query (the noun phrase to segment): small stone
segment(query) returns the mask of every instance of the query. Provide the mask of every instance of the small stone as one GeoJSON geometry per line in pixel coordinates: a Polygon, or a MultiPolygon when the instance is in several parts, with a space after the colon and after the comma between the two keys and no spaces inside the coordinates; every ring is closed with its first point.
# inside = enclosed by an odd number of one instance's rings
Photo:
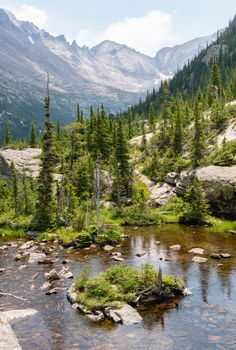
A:
{"type": "Polygon", "coordinates": [[[154,242],[156,245],[160,245],[162,243],[160,241],[156,241],[154,242]]]}
{"type": "Polygon", "coordinates": [[[169,249],[175,251],[179,251],[181,248],[181,246],[179,245],[173,245],[169,247],[169,249]]]}
{"type": "Polygon", "coordinates": [[[205,250],[201,248],[193,248],[187,252],[190,253],[200,255],[204,255],[205,254],[205,250]]]}
{"type": "Polygon", "coordinates": [[[192,294],[191,290],[187,288],[186,287],[183,291],[183,295],[186,296],[191,296],[192,294]]]}
{"type": "Polygon", "coordinates": [[[46,259],[46,255],[43,253],[37,253],[34,252],[30,253],[28,262],[31,263],[35,263],[43,260],[46,259]]]}
{"type": "Polygon", "coordinates": [[[49,290],[44,294],[48,295],[57,294],[58,292],[58,288],[54,288],[49,290]]]}
{"type": "Polygon", "coordinates": [[[116,314],[114,309],[112,309],[109,307],[108,307],[104,309],[104,312],[106,316],[114,322],[116,323],[120,323],[121,322],[121,318],[116,314]]]}
{"type": "Polygon", "coordinates": [[[30,289],[31,291],[35,290],[35,285],[31,285],[30,289]]]}
{"type": "Polygon", "coordinates": [[[38,260],[38,264],[54,264],[55,262],[55,260],[54,259],[49,257],[45,257],[45,258],[38,260]]]}
{"type": "Polygon", "coordinates": [[[90,247],[92,249],[96,249],[98,247],[94,244],[91,244],[90,247]]]}
{"type": "Polygon", "coordinates": [[[4,245],[0,247],[0,251],[3,251],[8,249],[8,246],[6,245],[4,245]]]}
{"type": "Polygon", "coordinates": [[[49,273],[45,273],[45,278],[46,276],[48,280],[56,280],[60,279],[60,277],[58,273],[54,268],[53,271],[52,269],[49,273]]]}
{"type": "Polygon", "coordinates": [[[212,259],[221,259],[221,255],[216,253],[212,253],[211,256],[212,259]]]}
{"type": "Polygon", "coordinates": [[[209,342],[216,343],[220,342],[222,339],[222,337],[220,336],[213,335],[209,335],[208,338],[209,342]]]}
{"type": "Polygon", "coordinates": [[[112,252],[111,255],[114,256],[121,257],[122,256],[121,252],[112,252]]]}
{"type": "Polygon", "coordinates": [[[231,258],[231,255],[227,253],[220,253],[220,256],[225,259],[227,258],[231,258]]]}
{"type": "Polygon", "coordinates": [[[28,241],[19,247],[19,250],[27,250],[33,247],[34,245],[34,241],[32,240],[30,241],[28,241]]]}
{"type": "Polygon", "coordinates": [[[19,268],[19,270],[22,270],[26,268],[28,266],[26,265],[21,265],[19,268]]]}
{"type": "Polygon", "coordinates": [[[67,264],[71,262],[69,259],[64,259],[62,262],[63,265],[67,264]]]}
{"type": "Polygon", "coordinates": [[[17,253],[14,257],[13,259],[16,261],[18,261],[22,259],[22,258],[21,254],[17,253]]]}
{"type": "Polygon", "coordinates": [[[6,272],[5,271],[5,269],[4,268],[0,268],[0,273],[6,272]]]}
{"type": "Polygon", "coordinates": [[[94,322],[100,322],[104,320],[105,318],[103,313],[101,312],[100,311],[98,315],[87,314],[86,317],[90,320],[94,322]]]}
{"type": "Polygon", "coordinates": [[[170,258],[166,257],[165,260],[166,261],[168,262],[172,260],[170,258]]]}
{"type": "Polygon", "coordinates": [[[208,259],[206,258],[201,257],[197,256],[194,256],[192,259],[193,262],[200,263],[204,263],[208,261],[208,259]]]}
{"type": "Polygon", "coordinates": [[[114,247],[110,245],[105,245],[103,248],[104,251],[108,251],[108,252],[114,249],[114,247]]]}
{"type": "Polygon", "coordinates": [[[141,252],[136,254],[137,257],[141,257],[145,255],[147,253],[144,251],[141,252]]]}
{"type": "Polygon", "coordinates": [[[236,236],[236,231],[234,230],[226,230],[226,233],[235,234],[236,236]]]}
{"type": "Polygon", "coordinates": [[[39,275],[38,271],[37,273],[33,274],[32,279],[36,279],[39,275]]]}
{"type": "Polygon", "coordinates": [[[124,258],[118,256],[114,256],[111,258],[115,261],[121,262],[125,260],[124,258]]]}
{"type": "Polygon", "coordinates": [[[40,288],[41,290],[45,290],[51,288],[51,284],[49,282],[45,282],[40,288]]]}

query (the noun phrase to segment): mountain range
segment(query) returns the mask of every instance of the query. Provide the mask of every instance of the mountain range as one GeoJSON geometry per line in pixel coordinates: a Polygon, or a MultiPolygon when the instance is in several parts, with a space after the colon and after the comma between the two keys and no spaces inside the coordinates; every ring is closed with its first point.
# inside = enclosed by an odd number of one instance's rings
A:
{"type": "Polygon", "coordinates": [[[8,121],[14,134],[18,136],[23,135],[27,132],[31,121],[35,120],[39,126],[44,118],[43,104],[46,88],[46,70],[50,75],[50,86],[52,105],[51,112],[54,120],[60,120],[63,125],[71,121],[75,113],[77,102],[86,111],[92,104],[96,109],[102,102],[109,113],[117,113],[146,95],[147,90],[151,90],[159,85],[162,80],[170,77],[209,43],[215,40],[216,35],[195,39],[187,43],[170,48],[161,49],[154,58],[147,56],[124,45],[107,40],[90,49],[86,46],[81,47],[74,41],[70,44],[63,35],[54,36],[43,30],[38,29],[34,24],[17,20],[11,12],[0,9],[0,43],[1,47],[0,58],[0,126],[8,121]]]}

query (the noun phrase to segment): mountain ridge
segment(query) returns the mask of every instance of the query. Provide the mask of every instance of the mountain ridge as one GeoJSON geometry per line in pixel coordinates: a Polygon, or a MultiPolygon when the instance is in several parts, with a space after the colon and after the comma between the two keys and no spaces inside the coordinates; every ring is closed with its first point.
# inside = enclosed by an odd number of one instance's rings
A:
{"type": "Polygon", "coordinates": [[[102,102],[108,112],[115,114],[125,109],[146,95],[146,91],[159,87],[162,80],[169,77],[160,71],[153,58],[132,49],[125,45],[106,40],[91,48],[84,46],[80,47],[75,40],[70,44],[64,35],[53,36],[45,30],[41,30],[32,23],[17,20],[11,12],[0,9],[0,23],[1,27],[0,40],[1,49],[0,58],[0,124],[3,125],[7,119],[14,134],[20,136],[28,132],[29,124],[33,119],[38,126],[42,124],[44,114],[43,107],[43,100],[46,88],[46,71],[50,72],[50,84],[52,104],[51,108],[52,118],[60,121],[64,124],[71,122],[78,102],[86,112],[92,104],[96,109],[102,102]]]}

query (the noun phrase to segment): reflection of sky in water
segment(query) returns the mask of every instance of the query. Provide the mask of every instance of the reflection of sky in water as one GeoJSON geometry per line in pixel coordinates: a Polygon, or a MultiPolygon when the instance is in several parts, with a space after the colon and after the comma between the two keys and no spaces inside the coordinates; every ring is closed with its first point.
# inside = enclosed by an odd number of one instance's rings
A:
{"type": "MultiPolygon", "coordinates": [[[[177,305],[168,305],[168,310],[157,307],[146,309],[141,312],[144,319],[142,324],[127,327],[113,325],[106,323],[98,325],[92,323],[72,309],[66,299],[64,291],[52,296],[47,296],[39,289],[45,280],[44,273],[49,270],[49,266],[28,265],[25,269],[19,270],[20,263],[12,262],[12,255],[4,257],[0,254],[0,267],[7,268],[7,273],[0,281],[0,288],[27,298],[29,302],[24,304],[13,299],[0,298],[0,310],[16,307],[31,307],[40,311],[35,316],[13,322],[13,326],[20,340],[24,350],[87,350],[93,348],[97,350],[131,350],[148,349],[153,350],[224,349],[236,349],[235,329],[236,319],[236,293],[235,289],[236,275],[236,236],[225,236],[211,233],[206,229],[184,228],[173,225],[168,226],[143,228],[135,230],[131,228],[125,229],[131,238],[125,241],[121,248],[114,249],[122,252],[126,258],[125,262],[137,267],[145,263],[154,264],[157,268],[161,265],[164,273],[169,273],[183,277],[194,295],[184,299],[177,305]],[[206,264],[191,263],[192,255],[186,252],[193,247],[203,247],[209,260],[206,264]],[[229,252],[234,258],[226,260],[213,260],[208,256],[213,252],[229,252]],[[180,244],[182,248],[179,252],[171,252],[168,247],[175,244],[180,244]],[[30,280],[35,271],[39,271],[41,275],[35,280],[30,280]],[[145,250],[147,254],[140,258],[135,255],[145,250]],[[161,245],[154,244],[157,240],[161,241],[161,245]],[[34,283],[35,290],[29,290],[34,283]],[[164,261],[167,256],[171,261],[164,261]]],[[[107,253],[99,251],[97,255],[91,254],[87,251],[83,250],[75,253],[68,252],[68,257],[73,261],[72,266],[73,274],[77,274],[86,266],[90,266],[91,274],[95,274],[114,264],[107,253]]],[[[67,280],[59,285],[66,288],[72,282],[67,280]]],[[[55,267],[59,270],[61,266],[58,261],[55,267]]]]}

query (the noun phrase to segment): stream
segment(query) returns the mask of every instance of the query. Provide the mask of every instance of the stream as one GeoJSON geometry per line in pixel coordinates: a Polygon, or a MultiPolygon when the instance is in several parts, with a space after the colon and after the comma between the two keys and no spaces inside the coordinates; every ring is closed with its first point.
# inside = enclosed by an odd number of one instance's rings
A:
{"type": "MultiPolygon", "coordinates": [[[[124,263],[130,264],[137,268],[145,263],[154,264],[158,270],[160,264],[163,272],[181,277],[193,294],[176,303],[160,306],[154,306],[143,309],[140,313],[143,318],[143,323],[131,326],[115,325],[107,321],[98,324],[94,323],[72,308],[66,297],[66,290],[74,280],[62,279],[59,284],[62,289],[55,295],[47,295],[40,288],[46,280],[44,273],[54,268],[58,271],[63,267],[62,260],[67,259],[72,260],[68,265],[75,276],[86,266],[90,267],[92,276],[117,263],[113,261],[107,252],[100,250],[79,250],[63,249],[57,246],[51,256],[56,253],[58,259],[54,266],[33,264],[13,260],[17,247],[10,247],[5,251],[0,251],[0,268],[6,270],[0,274],[0,289],[5,292],[9,292],[28,300],[22,301],[6,296],[0,297],[0,311],[31,308],[38,311],[35,315],[20,319],[15,319],[11,323],[23,350],[128,350],[201,350],[220,349],[225,350],[236,349],[236,338],[235,334],[236,320],[236,235],[214,233],[207,228],[186,227],[177,225],[163,225],[140,228],[125,228],[125,233],[131,237],[125,240],[120,247],[115,247],[114,251],[121,252],[125,258],[124,263]],[[193,255],[187,252],[192,248],[199,247],[205,249],[204,257],[208,258],[208,262],[200,264],[192,261],[193,255]],[[210,257],[211,253],[230,253],[232,258],[216,260],[210,257]],[[168,246],[181,244],[181,251],[171,251],[168,246]],[[136,254],[143,251],[147,253],[143,256],[137,258],[136,254]],[[154,242],[160,241],[159,246],[154,242]],[[35,279],[35,272],[39,274],[35,279]]],[[[4,245],[4,238],[1,238],[0,245],[4,245]]]]}

